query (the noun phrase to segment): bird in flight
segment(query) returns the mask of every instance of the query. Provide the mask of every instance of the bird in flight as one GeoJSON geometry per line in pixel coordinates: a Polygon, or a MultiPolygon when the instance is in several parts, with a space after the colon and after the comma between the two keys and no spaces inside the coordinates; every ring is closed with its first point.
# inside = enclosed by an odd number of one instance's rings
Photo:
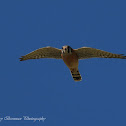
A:
{"type": "Polygon", "coordinates": [[[63,59],[64,62],[70,70],[72,76],[75,82],[76,81],[81,81],[82,79],[78,69],[78,64],[79,60],[83,59],[92,58],[115,58],[126,59],[126,56],[122,55],[124,54],[116,54],[108,52],[93,48],[88,47],[84,47],[76,49],[73,49],[69,46],[63,46],[62,49],[61,49],[50,47],[49,46],[47,47],[40,48],[24,56],[21,56],[20,61],[22,61],[30,59],[35,59],[46,58],[63,59]]]}

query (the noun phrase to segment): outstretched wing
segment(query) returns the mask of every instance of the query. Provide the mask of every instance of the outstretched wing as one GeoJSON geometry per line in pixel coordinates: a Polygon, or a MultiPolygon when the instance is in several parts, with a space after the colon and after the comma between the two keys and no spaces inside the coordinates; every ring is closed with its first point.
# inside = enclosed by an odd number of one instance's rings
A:
{"type": "Polygon", "coordinates": [[[115,58],[126,59],[126,56],[123,56],[123,54],[115,54],[108,52],[93,48],[87,47],[81,47],[83,48],[79,48],[74,50],[77,54],[79,59],[91,58],[95,57],[102,58],[115,58]]]}
{"type": "Polygon", "coordinates": [[[24,56],[21,56],[20,61],[22,61],[30,59],[35,59],[46,58],[50,58],[61,59],[61,50],[56,48],[50,47],[43,47],[45,48],[41,48],[34,51],[24,56]]]}

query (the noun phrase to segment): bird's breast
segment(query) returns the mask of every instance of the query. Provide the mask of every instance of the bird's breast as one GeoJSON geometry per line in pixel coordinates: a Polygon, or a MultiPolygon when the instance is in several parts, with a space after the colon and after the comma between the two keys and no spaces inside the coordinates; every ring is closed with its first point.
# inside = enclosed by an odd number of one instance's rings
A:
{"type": "Polygon", "coordinates": [[[78,66],[78,55],[77,57],[76,53],[71,53],[73,54],[62,55],[61,53],[62,58],[64,62],[68,67],[69,68],[77,68],[78,66]]]}

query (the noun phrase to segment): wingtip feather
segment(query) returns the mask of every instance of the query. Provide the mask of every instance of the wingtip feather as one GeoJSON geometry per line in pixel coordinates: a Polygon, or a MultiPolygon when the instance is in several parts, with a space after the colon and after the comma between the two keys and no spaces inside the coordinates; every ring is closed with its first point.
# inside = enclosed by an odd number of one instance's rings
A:
{"type": "Polygon", "coordinates": [[[119,54],[122,56],[121,59],[126,59],[126,56],[123,54],[119,54]]]}
{"type": "Polygon", "coordinates": [[[20,56],[22,57],[18,59],[20,59],[20,61],[24,61],[24,56],[20,56]]]}

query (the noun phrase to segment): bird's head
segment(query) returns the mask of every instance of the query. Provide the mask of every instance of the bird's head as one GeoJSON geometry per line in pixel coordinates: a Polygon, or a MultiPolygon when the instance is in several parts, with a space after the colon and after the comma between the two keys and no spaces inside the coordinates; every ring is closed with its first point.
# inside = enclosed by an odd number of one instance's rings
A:
{"type": "Polygon", "coordinates": [[[67,54],[71,54],[72,52],[72,48],[69,46],[63,46],[61,52],[63,55],[67,54]]]}

